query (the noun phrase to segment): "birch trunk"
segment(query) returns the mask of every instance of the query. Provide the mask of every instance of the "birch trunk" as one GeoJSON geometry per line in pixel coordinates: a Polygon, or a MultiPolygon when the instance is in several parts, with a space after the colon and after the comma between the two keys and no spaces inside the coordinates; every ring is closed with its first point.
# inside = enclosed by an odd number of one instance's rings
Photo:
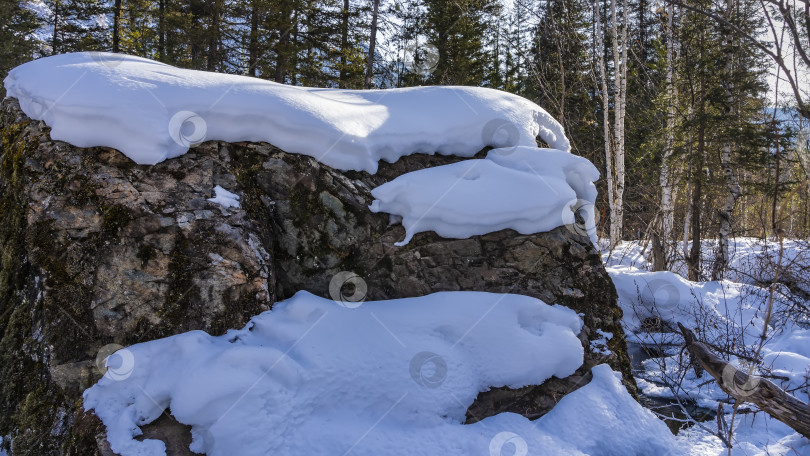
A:
{"type": "MultiPolygon", "coordinates": [[[[741,196],[742,192],[731,162],[732,148],[731,140],[729,137],[724,143],[721,149],[721,167],[723,171],[728,191],[723,205],[718,214],[720,222],[718,237],[718,250],[712,270],[712,280],[721,280],[729,264],[729,236],[731,229],[731,218],[737,199],[741,196]]],[[[730,107],[730,119],[736,119],[736,110],[734,94],[733,71],[733,34],[727,33],[724,49],[726,59],[724,72],[729,81],[725,88],[726,101],[730,107]]],[[[726,0],[726,17],[729,21],[733,20],[735,8],[735,0],[726,0]]]]}
{"type": "Polygon", "coordinates": [[[671,169],[671,161],[674,149],[675,110],[678,98],[677,89],[674,78],[674,35],[673,31],[674,21],[674,3],[670,3],[668,12],[667,31],[667,47],[666,82],[668,94],[668,100],[665,147],[659,181],[662,188],[661,207],[661,236],[665,253],[668,251],[668,244],[671,239],[674,225],[674,202],[675,198],[673,173],[671,169]]]}
{"type": "Polygon", "coordinates": [[[624,146],[624,131],[626,104],[627,44],[627,0],[622,1],[622,30],[620,39],[619,32],[619,17],[617,9],[617,0],[611,0],[611,32],[614,67],[614,105],[613,148],[611,160],[613,167],[613,198],[609,197],[611,218],[610,235],[610,242],[611,248],[621,241],[623,230],[623,195],[625,187],[625,174],[624,163],[625,159],[624,146]]]}
{"type": "MultiPolygon", "coordinates": [[[[691,227],[692,207],[691,203],[692,198],[693,180],[692,176],[693,170],[692,160],[693,138],[691,130],[688,135],[687,141],[690,159],[688,161],[687,175],[688,175],[687,195],[686,199],[687,203],[687,212],[685,216],[684,222],[683,243],[682,247],[683,251],[683,257],[688,263],[689,255],[689,239],[691,227]]],[[[688,105],[687,119],[691,120],[693,116],[693,110],[694,100],[688,105]]]]}
{"type": "Polygon", "coordinates": [[[610,127],[610,111],[609,98],[605,60],[604,56],[605,50],[601,20],[601,11],[599,5],[599,0],[594,0],[594,9],[596,44],[596,53],[598,57],[598,65],[601,90],[601,96],[603,107],[603,122],[604,144],[606,163],[606,173],[608,200],[611,224],[610,233],[610,248],[615,247],[613,226],[616,215],[615,212],[615,185],[613,161],[613,152],[610,127]]]}

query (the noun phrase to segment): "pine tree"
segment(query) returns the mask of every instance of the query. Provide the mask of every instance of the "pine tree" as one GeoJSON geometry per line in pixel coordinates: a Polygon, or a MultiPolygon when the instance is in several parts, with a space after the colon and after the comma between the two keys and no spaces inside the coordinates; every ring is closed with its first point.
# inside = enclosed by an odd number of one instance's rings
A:
{"type": "Polygon", "coordinates": [[[594,102],[591,91],[592,85],[588,53],[588,47],[586,5],[582,0],[548,0],[535,29],[534,39],[531,48],[525,95],[546,109],[561,122],[572,142],[573,150],[577,153],[589,155],[595,146],[590,139],[597,135],[594,102]]]}
{"type": "MultiPolygon", "coordinates": [[[[687,260],[690,280],[704,279],[700,261],[701,248],[700,241],[708,227],[703,221],[706,216],[716,221],[716,232],[721,234],[724,229],[731,230],[731,216],[734,204],[728,207],[730,192],[741,192],[735,185],[736,176],[743,168],[753,166],[761,171],[768,167],[765,151],[768,137],[763,118],[765,89],[762,56],[749,50],[733,49],[726,40],[729,36],[728,30],[704,14],[687,9],[681,21],[679,40],[681,51],[678,72],[683,75],[678,82],[681,103],[678,135],[683,139],[683,146],[675,149],[690,165],[689,177],[690,189],[689,199],[690,229],[692,244],[687,260]],[[713,213],[707,210],[713,207],[718,208],[713,213]]],[[[758,26],[755,15],[737,14],[739,26],[754,29],[758,26]]],[[[693,0],[692,4],[697,10],[713,7],[705,0],[693,0]]],[[[719,276],[724,266],[715,265],[711,275],[719,276]]],[[[749,0],[740,0],[738,8],[744,8],[753,4],[749,0]]]]}
{"type": "MultiPolygon", "coordinates": [[[[34,53],[38,45],[32,33],[38,28],[39,23],[33,12],[25,7],[20,0],[0,0],[0,81],[5,78],[8,72],[16,66],[34,57],[34,53]]],[[[1,88],[0,93],[0,98],[5,98],[5,88],[1,88]]]]}
{"type": "Polygon", "coordinates": [[[486,80],[487,70],[493,64],[491,55],[485,48],[485,37],[494,35],[496,31],[492,25],[493,19],[499,12],[500,6],[493,0],[426,0],[426,33],[429,43],[435,47],[438,53],[438,60],[434,71],[428,80],[431,84],[452,85],[482,85],[486,80]]]}
{"type": "Polygon", "coordinates": [[[48,23],[52,28],[52,35],[49,42],[51,54],[92,50],[112,50],[111,35],[107,29],[112,27],[108,20],[109,6],[102,0],[52,0],[45,3],[52,13],[48,23]]]}

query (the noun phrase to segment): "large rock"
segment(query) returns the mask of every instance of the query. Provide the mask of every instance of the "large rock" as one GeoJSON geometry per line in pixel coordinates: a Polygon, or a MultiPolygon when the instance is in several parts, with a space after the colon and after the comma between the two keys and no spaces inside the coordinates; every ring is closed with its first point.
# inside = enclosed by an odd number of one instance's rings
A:
{"type": "MultiPolygon", "coordinates": [[[[573,308],[582,314],[586,325],[580,337],[586,350],[585,364],[572,376],[517,390],[498,388],[482,393],[467,412],[470,423],[505,410],[536,418],[550,410],[562,396],[588,382],[590,367],[605,361],[624,375],[626,385],[634,392],[614,288],[592,244],[574,227],[561,227],[546,233],[523,235],[507,230],[461,240],[443,239],[432,233],[420,233],[405,248],[392,245],[404,237],[404,229],[387,215],[370,213],[370,189],[408,171],[460,160],[453,157],[415,155],[381,166],[377,175],[333,170],[309,157],[285,153],[267,144],[208,142],[193,148],[188,154],[153,166],[137,166],[117,151],[105,148],[81,149],[49,138],[46,125],[27,119],[14,100],[4,100],[0,117],[3,146],[0,167],[0,368],[0,433],[14,454],[110,454],[99,420],[82,409],[81,392],[100,377],[96,358],[113,344],[127,345],[199,328],[216,335],[243,325],[251,317],[301,289],[324,297],[357,299],[363,287],[339,289],[341,272],[354,272],[366,286],[365,299],[372,300],[417,296],[445,290],[471,290],[525,294],[573,308]],[[226,208],[209,201],[217,184],[241,196],[241,208],[226,208]]],[[[167,416],[146,429],[147,434],[165,439],[174,448],[185,448],[188,429],[167,416]]]]}

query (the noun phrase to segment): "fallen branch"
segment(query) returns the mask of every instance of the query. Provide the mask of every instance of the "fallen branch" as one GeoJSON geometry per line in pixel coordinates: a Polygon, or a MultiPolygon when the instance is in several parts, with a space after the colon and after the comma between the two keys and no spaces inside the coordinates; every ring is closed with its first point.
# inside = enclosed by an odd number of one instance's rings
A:
{"type": "Polygon", "coordinates": [[[709,350],[706,345],[699,341],[691,330],[678,323],[680,329],[684,337],[686,347],[693,359],[697,363],[717,381],[719,387],[726,393],[733,397],[737,403],[748,402],[756,405],[771,416],[787,425],[805,437],[810,438],[810,405],[796,398],[768,380],[756,375],[750,375],[718,357],[709,350]]]}

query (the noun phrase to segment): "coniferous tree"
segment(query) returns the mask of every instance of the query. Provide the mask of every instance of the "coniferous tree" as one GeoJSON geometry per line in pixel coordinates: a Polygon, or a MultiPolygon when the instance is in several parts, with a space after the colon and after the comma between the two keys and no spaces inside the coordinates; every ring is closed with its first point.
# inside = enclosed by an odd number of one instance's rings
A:
{"type": "Polygon", "coordinates": [[[595,130],[596,124],[594,102],[591,89],[593,85],[588,56],[587,18],[585,14],[585,2],[581,0],[549,0],[546,4],[536,28],[531,50],[526,85],[525,95],[542,106],[561,122],[572,142],[573,151],[586,156],[592,155],[594,143],[588,139],[599,133],[595,130]]]}
{"type": "Polygon", "coordinates": [[[102,0],[52,0],[45,2],[51,13],[47,21],[52,30],[49,45],[51,54],[91,50],[111,50],[112,37],[108,30],[112,25],[109,20],[110,7],[102,0]]]}
{"type": "Polygon", "coordinates": [[[435,68],[428,80],[431,84],[454,85],[481,85],[486,79],[487,70],[492,64],[491,56],[484,47],[486,37],[490,37],[496,33],[491,20],[499,13],[499,5],[493,0],[426,0],[426,29],[427,41],[436,48],[438,60],[435,68]]]}
{"type": "MultiPolygon", "coordinates": [[[[20,0],[0,0],[0,81],[5,78],[9,70],[22,63],[34,57],[38,44],[33,34],[40,24],[34,13],[25,7],[20,0]]],[[[0,98],[5,98],[5,90],[3,87],[0,91],[0,98]]]]}

